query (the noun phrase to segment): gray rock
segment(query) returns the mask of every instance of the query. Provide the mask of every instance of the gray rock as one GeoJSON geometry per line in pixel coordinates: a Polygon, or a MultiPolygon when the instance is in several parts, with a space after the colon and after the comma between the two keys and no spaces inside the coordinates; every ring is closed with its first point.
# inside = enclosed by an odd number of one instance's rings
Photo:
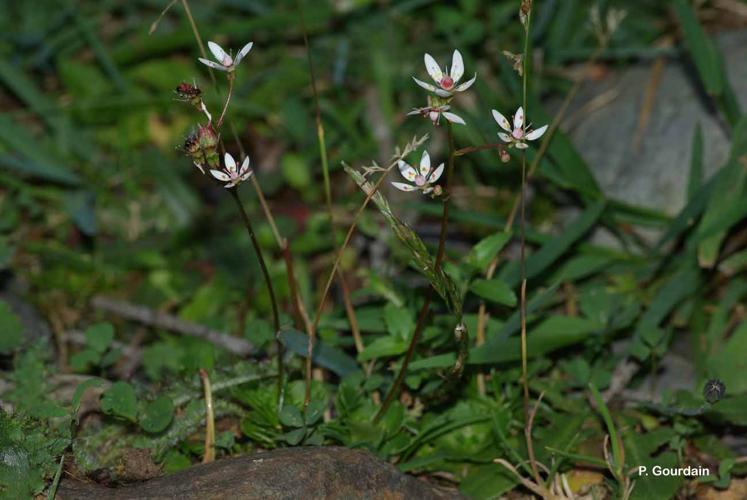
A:
{"type": "MultiPolygon", "coordinates": [[[[691,152],[691,141],[696,125],[701,124],[704,141],[704,171],[707,178],[724,164],[728,156],[730,144],[726,126],[703,93],[694,70],[685,60],[666,59],[659,82],[650,119],[638,142],[636,138],[641,110],[652,73],[652,64],[637,65],[612,72],[602,80],[584,85],[569,109],[569,120],[563,126],[587,162],[604,191],[611,197],[637,205],[661,210],[669,214],[676,214],[685,204],[691,152]],[[612,101],[595,109],[583,108],[594,99],[605,100],[605,95],[612,101]]],[[[747,110],[747,30],[720,34],[715,39],[725,59],[728,76],[742,108],[747,110]]]]}

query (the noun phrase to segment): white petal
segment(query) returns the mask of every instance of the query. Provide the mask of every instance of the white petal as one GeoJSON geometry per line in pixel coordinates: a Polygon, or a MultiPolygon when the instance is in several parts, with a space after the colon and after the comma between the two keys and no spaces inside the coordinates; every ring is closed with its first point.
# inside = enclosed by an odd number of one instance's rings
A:
{"type": "Polygon", "coordinates": [[[225,153],[224,160],[225,167],[228,172],[233,175],[237,174],[236,173],[236,163],[234,159],[229,153],[225,153]]]}
{"type": "Polygon", "coordinates": [[[419,115],[421,114],[421,110],[416,108],[406,114],[409,116],[414,115],[419,115]]]}
{"type": "Polygon", "coordinates": [[[230,60],[229,65],[233,62],[230,57],[216,42],[209,41],[208,46],[210,50],[214,56],[216,60],[222,64],[225,64],[227,60],[230,60]]]}
{"type": "Polygon", "coordinates": [[[244,181],[250,178],[253,174],[253,170],[250,168],[248,168],[240,177],[241,181],[244,181]]]}
{"type": "Polygon", "coordinates": [[[443,112],[442,115],[448,120],[453,123],[462,124],[462,125],[466,125],[465,121],[462,118],[455,114],[450,112],[443,112]]]}
{"type": "Polygon", "coordinates": [[[524,142],[516,142],[514,146],[518,149],[527,149],[528,147],[528,145],[524,142]]]}
{"type": "Polygon", "coordinates": [[[415,178],[417,174],[416,170],[409,164],[401,160],[398,161],[398,166],[401,174],[405,179],[409,181],[414,182],[415,178]]]}
{"type": "Polygon", "coordinates": [[[464,73],[464,66],[463,59],[459,51],[455,50],[453,54],[452,61],[452,65],[450,73],[451,78],[455,83],[460,80],[464,73]]]}
{"type": "Polygon", "coordinates": [[[224,186],[227,189],[235,187],[240,181],[238,178],[232,180],[224,186]]]}
{"type": "Polygon", "coordinates": [[[433,190],[433,188],[431,187],[426,187],[426,188],[422,190],[423,195],[424,194],[428,194],[432,192],[433,190]]]}
{"type": "Polygon", "coordinates": [[[402,191],[408,192],[410,191],[414,191],[416,188],[413,186],[408,184],[396,182],[392,182],[391,184],[396,188],[402,191]]]}
{"type": "Polygon", "coordinates": [[[476,79],[476,73],[471,79],[455,87],[454,91],[459,92],[465,91],[466,90],[472,86],[476,79]]]}
{"type": "Polygon", "coordinates": [[[499,132],[498,135],[501,140],[507,143],[511,143],[513,140],[509,135],[501,132],[499,132]]]}
{"type": "Polygon", "coordinates": [[[444,170],[444,163],[442,163],[433,172],[428,180],[428,184],[436,183],[441,176],[444,170]]]}
{"type": "Polygon", "coordinates": [[[420,86],[425,89],[429,91],[434,92],[436,91],[436,87],[432,85],[419,80],[418,79],[413,77],[413,80],[420,86]]]}
{"type": "Polygon", "coordinates": [[[524,112],[523,107],[520,106],[514,116],[514,128],[516,129],[520,129],[523,127],[524,121],[524,112]]]}
{"type": "Polygon", "coordinates": [[[431,78],[438,83],[442,80],[443,74],[437,63],[434,59],[430,54],[426,53],[424,56],[424,60],[427,71],[431,78]]]}
{"type": "Polygon", "coordinates": [[[241,176],[245,175],[247,171],[250,171],[249,167],[250,161],[249,157],[247,155],[243,161],[239,170],[239,175],[241,176]]]}
{"type": "Polygon", "coordinates": [[[433,90],[438,96],[446,98],[450,97],[454,94],[453,93],[452,91],[448,91],[440,88],[434,88],[434,90],[433,90]]]}
{"type": "Polygon", "coordinates": [[[427,151],[428,150],[424,150],[420,162],[419,169],[420,173],[423,177],[427,177],[427,176],[431,169],[431,164],[430,157],[427,151]]]}
{"type": "Polygon", "coordinates": [[[541,137],[546,131],[548,127],[548,125],[546,125],[538,129],[532,131],[526,135],[526,139],[529,140],[535,140],[541,137]]]}
{"type": "Polygon", "coordinates": [[[218,170],[210,170],[210,173],[217,179],[223,182],[227,182],[231,180],[231,177],[226,173],[222,171],[218,170]]]}
{"type": "Polygon", "coordinates": [[[205,174],[205,170],[204,170],[203,166],[196,162],[193,162],[195,167],[196,167],[200,170],[202,174],[205,174]]]}
{"type": "Polygon", "coordinates": [[[506,117],[496,110],[492,110],[492,114],[495,120],[504,131],[512,132],[510,124],[506,117]]]}
{"type": "Polygon", "coordinates": [[[253,46],[253,42],[249,42],[242,48],[236,56],[235,58],[234,65],[238,65],[245,56],[249,53],[253,46]]]}
{"type": "Polygon", "coordinates": [[[227,68],[222,65],[212,61],[202,58],[198,58],[199,61],[204,64],[214,69],[223,71],[227,71],[227,68]]]}

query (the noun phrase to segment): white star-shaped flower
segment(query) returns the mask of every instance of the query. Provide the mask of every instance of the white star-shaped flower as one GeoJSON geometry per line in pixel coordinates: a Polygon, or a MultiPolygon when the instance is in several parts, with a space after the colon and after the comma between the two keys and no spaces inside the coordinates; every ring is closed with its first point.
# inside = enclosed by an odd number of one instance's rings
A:
{"type": "Polygon", "coordinates": [[[463,59],[459,51],[455,49],[452,59],[452,64],[450,72],[446,69],[442,71],[436,61],[430,54],[426,53],[424,58],[426,69],[428,73],[437,85],[430,84],[413,77],[416,83],[423,88],[436,94],[441,97],[449,97],[453,96],[455,92],[461,92],[466,90],[473,84],[476,79],[476,74],[469,80],[459,85],[458,84],[464,73],[464,66],[463,59]]]}
{"type": "Polygon", "coordinates": [[[237,54],[233,59],[221,46],[214,42],[209,41],[208,46],[213,55],[218,62],[211,61],[204,58],[197,58],[200,62],[214,69],[222,71],[233,72],[236,67],[249,52],[253,46],[253,42],[247,43],[237,54]]]}
{"type": "Polygon", "coordinates": [[[436,169],[432,171],[430,158],[428,153],[424,149],[420,162],[419,169],[416,169],[403,160],[399,160],[398,165],[401,175],[413,184],[394,182],[391,184],[398,189],[406,192],[420,190],[424,194],[428,194],[432,192],[436,195],[440,194],[441,190],[440,186],[433,185],[441,176],[444,170],[444,163],[441,163],[436,169]]]}
{"type": "Polygon", "coordinates": [[[224,170],[210,170],[211,175],[220,181],[226,183],[225,188],[231,188],[250,178],[253,173],[252,169],[249,166],[250,160],[247,155],[243,161],[239,169],[234,159],[229,153],[225,153],[224,160],[224,170]]]}
{"type": "Polygon", "coordinates": [[[513,128],[506,117],[496,110],[492,110],[493,117],[498,124],[506,133],[498,131],[498,135],[502,141],[519,149],[526,149],[528,146],[526,141],[532,141],[538,139],[546,132],[548,125],[545,125],[534,131],[529,125],[525,125],[524,109],[520,106],[513,118],[513,128]]]}

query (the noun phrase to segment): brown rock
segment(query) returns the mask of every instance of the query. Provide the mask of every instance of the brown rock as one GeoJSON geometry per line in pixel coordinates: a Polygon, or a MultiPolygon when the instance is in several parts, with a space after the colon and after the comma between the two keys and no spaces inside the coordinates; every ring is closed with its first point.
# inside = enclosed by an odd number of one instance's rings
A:
{"type": "Polygon", "coordinates": [[[457,492],[442,490],[424,481],[400,473],[394,466],[379,459],[366,451],[335,447],[301,447],[282,449],[198,465],[186,470],[140,483],[114,488],[68,479],[62,481],[56,497],[61,500],[104,498],[115,500],[130,499],[167,499],[192,500],[227,499],[394,499],[429,499],[462,498],[457,492]]]}

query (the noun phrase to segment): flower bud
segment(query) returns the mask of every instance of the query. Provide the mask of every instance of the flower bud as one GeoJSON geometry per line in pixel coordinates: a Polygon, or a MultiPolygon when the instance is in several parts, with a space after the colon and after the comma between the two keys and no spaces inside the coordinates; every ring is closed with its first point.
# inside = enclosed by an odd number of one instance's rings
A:
{"type": "Polygon", "coordinates": [[[218,152],[219,137],[218,135],[210,124],[204,126],[199,125],[197,135],[200,149],[209,168],[220,168],[220,158],[218,152]]]}
{"type": "Polygon", "coordinates": [[[505,148],[501,148],[499,152],[500,156],[500,160],[504,163],[508,163],[510,160],[510,156],[508,152],[505,148]]]}

